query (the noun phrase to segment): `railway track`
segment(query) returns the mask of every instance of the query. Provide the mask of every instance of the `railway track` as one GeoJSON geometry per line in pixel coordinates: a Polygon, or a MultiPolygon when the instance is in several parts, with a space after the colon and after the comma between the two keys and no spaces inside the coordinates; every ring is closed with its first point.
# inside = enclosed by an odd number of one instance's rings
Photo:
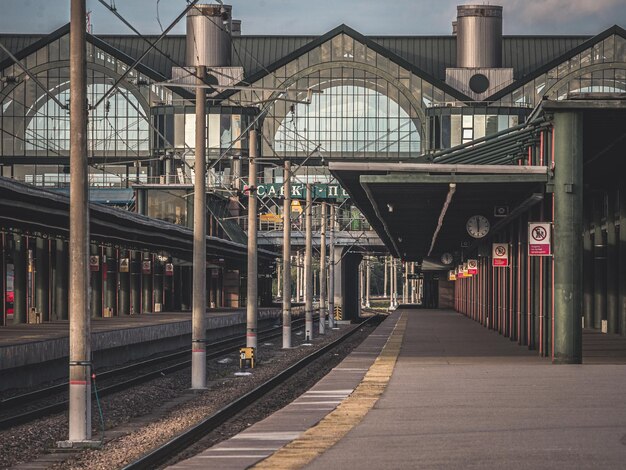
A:
{"type": "MultiPolygon", "coordinates": [[[[142,384],[159,377],[190,367],[190,349],[142,361],[97,374],[98,382],[113,380],[119,377],[164,364],[171,363],[167,365],[103,387],[98,387],[98,396],[103,397],[142,384]]],[[[48,416],[66,411],[68,407],[67,398],[63,400],[11,415],[0,419],[0,431],[48,416]]],[[[68,383],[66,382],[8,398],[0,401],[0,411],[27,406],[38,400],[45,400],[61,394],[67,395],[68,383]]],[[[245,342],[245,334],[209,344],[207,350],[207,360],[215,359],[238,350],[245,342]]],[[[282,336],[282,328],[271,328],[259,332],[259,339],[264,341],[282,336]]],[[[292,327],[296,330],[304,327],[304,318],[297,318],[292,321],[292,327]]]]}
{"type": "Polygon", "coordinates": [[[309,364],[323,356],[346,340],[367,323],[381,320],[381,316],[377,315],[368,318],[357,327],[352,329],[334,341],[305,357],[265,382],[253,390],[236,399],[207,418],[135,461],[124,467],[123,470],[129,470],[152,469],[174,458],[181,452],[198,441],[244,409],[263,397],[268,392],[280,385],[299,372],[309,364]]]}

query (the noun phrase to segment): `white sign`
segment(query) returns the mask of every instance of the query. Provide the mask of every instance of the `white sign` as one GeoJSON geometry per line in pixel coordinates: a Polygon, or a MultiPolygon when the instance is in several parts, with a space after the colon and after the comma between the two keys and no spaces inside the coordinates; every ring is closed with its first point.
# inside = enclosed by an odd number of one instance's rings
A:
{"type": "Polygon", "coordinates": [[[508,244],[504,243],[493,243],[492,248],[492,267],[509,267],[509,248],[508,244]]]}
{"type": "Polygon", "coordinates": [[[531,222],[529,225],[528,252],[529,256],[549,256],[552,254],[551,249],[551,223],[539,223],[531,222]]]}

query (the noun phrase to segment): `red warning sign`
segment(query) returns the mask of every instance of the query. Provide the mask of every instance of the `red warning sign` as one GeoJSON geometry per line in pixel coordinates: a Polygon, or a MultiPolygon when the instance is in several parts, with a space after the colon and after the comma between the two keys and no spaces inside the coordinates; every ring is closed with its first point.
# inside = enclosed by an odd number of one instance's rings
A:
{"type": "Polygon", "coordinates": [[[90,271],[95,272],[99,271],[100,267],[100,257],[96,255],[92,255],[90,256],[89,257],[89,267],[90,271]]]}
{"type": "Polygon", "coordinates": [[[528,252],[529,256],[552,256],[551,247],[551,223],[529,223],[529,235],[528,252]]]}
{"type": "Polygon", "coordinates": [[[143,260],[142,263],[142,273],[145,274],[151,274],[151,261],[149,260],[143,260]]]}
{"type": "Polygon", "coordinates": [[[478,273],[477,260],[475,260],[471,259],[467,261],[468,269],[468,273],[471,275],[477,275],[478,273]]]}
{"type": "Polygon", "coordinates": [[[492,267],[509,267],[509,248],[508,244],[502,243],[494,243],[492,247],[492,267]]]}
{"type": "Polygon", "coordinates": [[[173,263],[166,263],[165,266],[165,276],[173,276],[174,274],[174,267],[173,263]]]}

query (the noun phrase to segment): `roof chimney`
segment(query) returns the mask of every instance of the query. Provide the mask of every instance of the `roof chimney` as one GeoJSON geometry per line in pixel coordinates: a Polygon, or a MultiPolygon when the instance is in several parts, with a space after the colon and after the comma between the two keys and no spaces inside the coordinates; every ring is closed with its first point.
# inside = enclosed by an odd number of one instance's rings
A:
{"type": "Polygon", "coordinates": [[[193,7],[187,14],[186,59],[186,66],[227,67],[231,65],[231,34],[232,6],[215,4],[201,4],[193,7]]]}
{"type": "Polygon", "coordinates": [[[457,68],[502,68],[502,6],[490,5],[458,5],[457,10],[457,68]]]}
{"type": "Polygon", "coordinates": [[[241,36],[241,27],[242,21],[233,19],[232,21],[231,32],[232,36],[241,36]]]}

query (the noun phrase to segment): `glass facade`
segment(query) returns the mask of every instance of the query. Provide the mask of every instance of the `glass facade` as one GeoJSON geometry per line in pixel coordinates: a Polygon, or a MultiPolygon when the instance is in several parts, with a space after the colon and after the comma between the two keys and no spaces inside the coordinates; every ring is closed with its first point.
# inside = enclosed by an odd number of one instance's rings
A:
{"type": "Polygon", "coordinates": [[[495,104],[506,106],[522,106],[536,107],[544,97],[554,100],[566,99],[569,93],[621,93],[626,92],[626,39],[614,34],[556,66],[503,97],[495,104]]]}
{"type": "Polygon", "coordinates": [[[227,103],[241,105],[260,103],[267,112],[263,127],[263,157],[279,157],[306,158],[315,149],[325,158],[394,159],[416,157],[422,152],[427,134],[426,129],[425,110],[434,103],[455,100],[427,80],[406,69],[347,34],[342,33],[298,57],[251,85],[268,90],[239,91],[229,98],[227,103]],[[269,89],[286,89],[277,92],[269,89]],[[316,91],[310,95],[309,89],[316,91]]]}
{"type": "MultiPolygon", "coordinates": [[[[17,179],[47,186],[63,186],[69,183],[68,164],[70,143],[69,100],[69,35],[66,34],[35,51],[20,61],[46,89],[45,91],[18,66],[13,64],[0,71],[3,86],[0,90],[0,127],[2,134],[0,141],[0,163],[4,166],[3,173],[8,172],[17,179]],[[52,99],[49,94],[55,96],[59,103],[52,99]]],[[[127,179],[128,165],[116,164],[126,160],[143,160],[151,155],[149,115],[150,106],[155,102],[171,101],[172,93],[168,90],[153,84],[154,80],[133,69],[105,99],[101,100],[111,87],[129,68],[128,64],[88,42],[87,47],[87,94],[90,107],[88,127],[88,157],[90,161],[90,184],[94,186],[122,186],[127,179]]],[[[132,171],[135,180],[141,178],[132,171]]]]}

